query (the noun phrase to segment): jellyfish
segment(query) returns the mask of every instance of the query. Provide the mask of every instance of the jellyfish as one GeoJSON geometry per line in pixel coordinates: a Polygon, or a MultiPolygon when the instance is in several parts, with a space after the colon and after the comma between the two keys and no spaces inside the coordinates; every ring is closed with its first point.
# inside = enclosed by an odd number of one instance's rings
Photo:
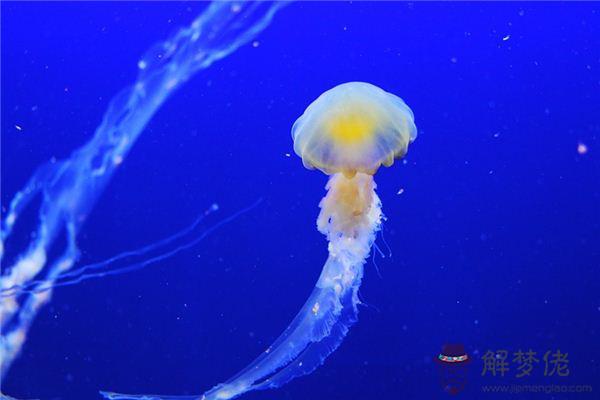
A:
{"type": "Polygon", "coordinates": [[[91,266],[76,267],[78,259],[77,237],[98,198],[154,114],[167,99],[196,73],[207,68],[253,39],[268,26],[276,12],[287,3],[281,2],[215,2],[208,5],[188,27],[181,28],[166,40],[154,44],[138,62],[138,76],[136,82],[122,89],[110,102],[102,121],[89,141],[62,160],[53,159],[39,167],[20,191],[16,193],[8,206],[0,228],[0,260],[3,264],[0,279],[0,379],[2,379],[21,350],[31,325],[39,311],[51,298],[53,288],[63,283],[73,284],[90,277],[98,277],[143,267],[183,249],[179,247],[163,249],[158,255],[147,257],[147,253],[173,241],[169,239],[134,251],[137,255],[148,258],[114,269],[114,257],[94,266],[101,271],[89,273],[91,266]],[[5,250],[24,211],[29,207],[34,207],[36,198],[42,198],[37,210],[38,220],[29,231],[31,239],[24,250],[8,266],[5,257],[5,250]],[[62,248],[57,248],[62,236],[66,245],[62,248]]]}
{"type": "MultiPolygon", "coordinates": [[[[416,138],[417,132],[412,112],[402,99],[371,84],[362,82],[349,82],[337,86],[325,92],[312,103],[292,127],[294,150],[307,168],[319,170],[329,176],[325,197],[321,200],[317,224],[318,230],[327,237],[328,245],[328,257],[312,293],[299,312],[279,338],[254,361],[228,381],[217,385],[204,394],[185,398],[201,400],[226,400],[235,398],[249,391],[280,387],[294,378],[310,373],[320,366],[329,355],[339,347],[351,327],[357,321],[359,301],[358,292],[363,275],[363,268],[382,223],[381,202],[375,191],[374,176],[380,166],[391,166],[396,159],[405,155],[409,144],[416,138]]],[[[111,392],[100,392],[109,400],[168,400],[182,397],[153,395],[130,395],[111,392]]]]}

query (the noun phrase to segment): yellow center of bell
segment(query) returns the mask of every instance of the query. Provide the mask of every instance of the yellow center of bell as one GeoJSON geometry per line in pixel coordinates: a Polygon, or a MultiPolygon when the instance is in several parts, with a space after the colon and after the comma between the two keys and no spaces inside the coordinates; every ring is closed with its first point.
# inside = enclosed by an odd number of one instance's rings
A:
{"type": "Polygon", "coordinates": [[[332,138],[336,143],[344,145],[354,144],[358,144],[367,140],[371,139],[375,131],[376,124],[374,118],[366,113],[354,112],[346,113],[332,117],[327,124],[327,128],[332,138]]]}

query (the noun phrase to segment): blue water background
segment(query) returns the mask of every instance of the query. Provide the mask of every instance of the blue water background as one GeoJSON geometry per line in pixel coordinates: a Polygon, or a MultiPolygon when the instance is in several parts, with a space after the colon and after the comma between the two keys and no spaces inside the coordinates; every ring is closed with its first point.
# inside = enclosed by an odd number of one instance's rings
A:
{"type": "MultiPolygon", "coordinates": [[[[561,350],[569,353],[570,377],[543,377],[543,364],[523,383],[594,384],[595,395],[487,395],[482,398],[597,398],[600,387],[600,12],[598,3],[295,3],[282,10],[259,38],[192,79],[159,110],[98,202],[79,238],[83,263],[96,261],[175,232],[216,201],[221,210],[205,221],[210,225],[263,197],[261,205],[214,233],[193,249],[144,270],[55,290],[52,303],[40,312],[21,355],[2,384],[3,392],[21,398],[94,400],[98,389],[176,394],[200,393],[240,370],[278,336],[308,297],[326,258],[326,242],[314,225],[327,177],[305,169],[293,151],[289,130],[294,121],[321,92],[345,81],[368,81],[402,97],[415,113],[419,134],[404,162],[380,171],[375,178],[387,218],[383,231],[394,256],[376,261],[382,276],[369,261],[360,295],[367,304],[343,345],[316,372],[275,391],[248,394],[245,399],[444,399],[433,359],[444,343],[461,342],[474,359],[468,388],[456,398],[480,399],[480,385],[518,383],[517,378],[481,376],[481,355],[488,350],[507,349],[561,350]],[[587,155],[577,153],[578,143],[587,145],[587,155]]],[[[6,205],[38,165],[53,157],[63,158],[91,137],[113,95],[136,79],[136,62],[146,49],[195,17],[205,3],[2,3],[2,207],[6,205]]]]}

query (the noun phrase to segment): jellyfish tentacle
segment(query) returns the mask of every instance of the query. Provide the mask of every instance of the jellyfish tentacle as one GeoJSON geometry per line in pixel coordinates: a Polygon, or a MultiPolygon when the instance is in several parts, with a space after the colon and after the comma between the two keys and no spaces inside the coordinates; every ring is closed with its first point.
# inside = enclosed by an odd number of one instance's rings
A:
{"type": "Polygon", "coordinates": [[[284,368],[259,384],[255,385],[254,389],[262,389],[279,387],[296,377],[308,374],[321,365],[328,356],[340,346],[351,326],[358,320],[358,307],[360,303],[358,292],[362,280],[364,265],[381,224],[381,212],[380,201],[374,190],[375,186],[370,176],[360,174],[349,180],[340,174],[335,174],[328,183],[329,192],[321,203],[322,210],[318,220],[321,232],[327,235],[329,242],[329,256],[313,293],[319,293],[316,299],[310,298],[299,315],[304,314],[309,318],[316,317],[319,313],[323,313],[321,318],[326,322],[323,326],[323,330],[314,332],[310,342],[302,352],[284,368]],[[365,204],[360,204],[353,199],[340,200],[340,185],[342,192],[346,191],[348,181],[352,182],[351,187],[355,184],[360,197],[364,196],[365,204]],[[354,220],[350,226],[346,224],[349,217],[354,220]],[[350,216],[348,210],[353,210],[350,216]],[[343,203],[348,200],[348,204],[343,203]]]}
{"type": "MultiPolygon", "coordinates": [[[[178,232],[160,240],[133,250],[128,250],[110,257],[105,260],[69,269],[64,270],[56,276],[56,280],[66,280],[70,278],[76,278],[89,270],[104,269],[124,259],[131,257],[140,257],[150,253],[155,250],[168,245],[189,234],[196,229],[205,218],[209,214],[216,210],[217,206],[214,203],[210,208],[203,212],[192,224],[178,232]]],[[[44,282],[49,283],[45,280],[30,280],[21,285],[14,285],[0,288],[0,297],[13,296],[23,292],[27,292],[32,288],[44,282]]],[[[59,286],[58,283],[50,286],[46,285],[47,290],[51,287],[59,286]]]]}
{"type": "MultiPolygon", "coordinates": [[[[320,231],[327,236],[329,255],[313,291],[299,312],[279,338],[255,360],[229,380],[194,398],[205,400],[225,400],[235,398],[249,391],[280,387],[294,378],[308,374],[321,365],[328,356],[339,347],[351,327],[357,321],[359,300],[358,293],[363,274],[363,267],[369,255],[371,247],[381,223],[380,201],[374,190],[375,185],[371,176],[359,173],[349,180],[341,173],[332,176],[327,186],[328,192],[322,202],[318,223],[320,231]]],[[[120,398],[104,395],[106,399],[133,400],[167,400],[173,397],[157,395],[133,395],[119,394],[120,398]]]]}
{"type": "Polygon", "coordinates": [[[313,292],[281,339],[267,349],[264,355],[231,380],[212,389],[204,395],[206,400],[234,398],[249,390],[260,390],[280,387],[295,378],[309,374],[322,365],[326,358],[339,347],[349,331],[350,327],[357,321],[359,300],[357,293],[362,279],[363,271],[362,263],[351,267],[353,272],[348,272],[348,266],[341,266],[335,257],[330,256],[325,264],[322,275],[313,292]],[[348,280],[344,289],[336,289],[337,282],[333,286],[322,286],[324,281],[338,281],[330,275],[335,274],[338,278],[341,267],[346,270],[344,279],[348,280]],[[253,382],[250,386],[247,382],[253,382]]]}
{"type": "Polygon", "coordinates": [[[25,340],[25,334],[37,312],[50,297],[53,281],[73,265],[77,258],[77,251],[57,257],[53,255],[59,233],[67,231],[67,243],[74,243],[81,228],[99,196],[153,115],[169,96],[195,73],[208,67],[250,41],[268,25],[277,10],[284,6],[286,2],[213,2],[207,6],[189,27],[181,29],[167,40],[158,44],[138,62],[139,74],[135,83],[119,92],[110,102],[107,110],[93,137],[64,160],[52,160],[38,169],[24,187],[14,197],[0,228],[0,260],[4,262],[5,248],[22,213],[36,196],[41,195],[42,199],[38,211],[39,221],[31,230],[31,239],[14,263],[3,266],[0,278],[0,287],[5,288],[26,284],[32,280],[41,277],[41,286],[35,285],[33,291],[20,299],[1,297],[0,305],[0,380],[6,374],[25,340]],[[27,312],[20,313],[20,308],[27,308],[27,312]],[[27,318],[18,318],[17,313],[27,318]],[[30,308],[27,304],[37,304],[30,308]]]}
{"type": "MultiPolygon", "coordinates": [[[[326,357],[339,347],[350,327],[357,320],[357,300],[356,293],[362,277],[362,266],[357,268],[356,275],[347,288],[339,293],[331,286],[320,286],[324,278],[319,280],[311,295],[284,333],[257,359],[234,377],[226,382],[218,385],[203,395],[205,400],[218,399],[231,399],[248,391],[279,387],[296,377],[308,374],[322,364],[326,357]]],[[[325,277],[338,270],[337,261],[330,257],[326,263],[321,277],[325,277]]]]}
{"type": "Polygon", "coordinates": [[[161,247],[172,246],[174,242],[190,234],[203,222],[205,217],[217,210],[218,206],[214,204],[200,215],[191,225],[172,235],[138,249],[125,251],[106,260],[72,269],[67,269],[62,273],[52,277],[52,279],[34,280],[25,285],[2,288],[0,292],[0,298],[7,297],[12,297],[26,293],[32,294],[44,292],[57,287],[68,286],[92,279],[121,274],[141,269],[149,265],[154,264],[174,256],[179,253],[194,247],[211,233],[258,206],[264,200],[260,198],[250,205],[217,222],[192,238],[174,247],[161,250],[158,254],[149,257],[147,256],[161,247]],[[148,257],[140,261],[118,266],[118,262],[132,256],[139,257],[148,257]]]}

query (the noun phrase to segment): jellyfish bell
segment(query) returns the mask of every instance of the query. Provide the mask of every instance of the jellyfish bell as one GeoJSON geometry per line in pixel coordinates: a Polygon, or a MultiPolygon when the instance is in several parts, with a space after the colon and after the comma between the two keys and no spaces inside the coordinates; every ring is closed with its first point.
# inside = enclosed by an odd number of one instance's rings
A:
{"type": "Polygon", "coordinates": [[[400,158],[406,153],[408,146],[416,137],[417,133],[412,112],[402,99],[371,84],[363,82],[348,82],[337,86],[325,92],[309,105],[303,114],[295,122],[292,129],[295,153],[301,157],[305,166],[310,169],[316,168],[329,175],[340,173],[351,179],[357,172],[373,175],[381,165],[388,166],[392,165],[395,158],[400,158]]]}

